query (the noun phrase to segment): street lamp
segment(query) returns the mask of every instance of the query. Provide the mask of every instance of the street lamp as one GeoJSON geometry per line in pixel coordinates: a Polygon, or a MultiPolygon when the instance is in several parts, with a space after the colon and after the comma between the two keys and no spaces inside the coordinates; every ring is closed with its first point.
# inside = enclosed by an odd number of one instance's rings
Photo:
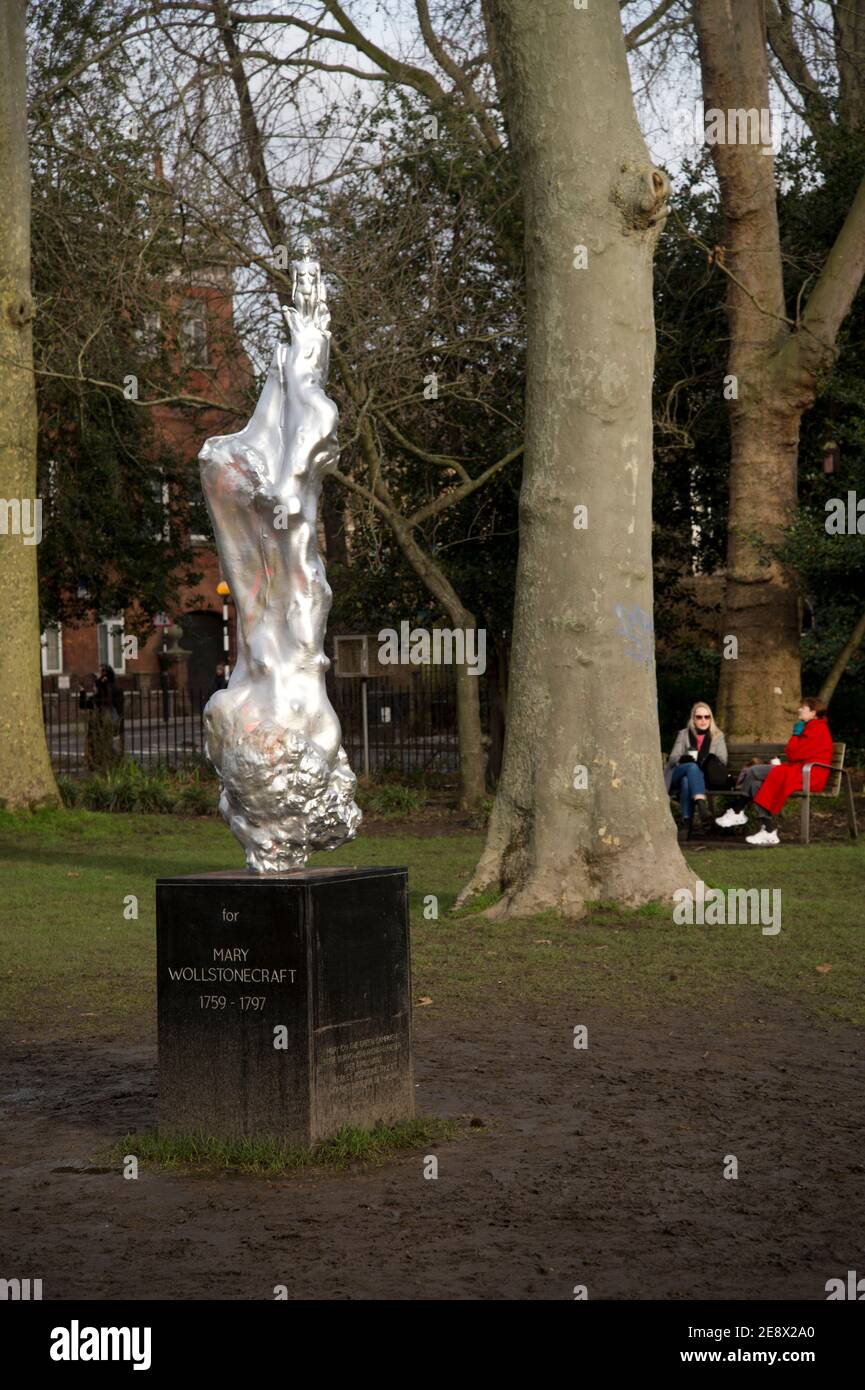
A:
{"type": "Polygon", "coordinates": [[[229,627],[228,600],[230,596],[230,587],[224,579],[217,584],[216,592],[223,598],[222,610],[223,616],[223,640],[225,677],[227,682],[231,669],[229,661],[229,627]]]}

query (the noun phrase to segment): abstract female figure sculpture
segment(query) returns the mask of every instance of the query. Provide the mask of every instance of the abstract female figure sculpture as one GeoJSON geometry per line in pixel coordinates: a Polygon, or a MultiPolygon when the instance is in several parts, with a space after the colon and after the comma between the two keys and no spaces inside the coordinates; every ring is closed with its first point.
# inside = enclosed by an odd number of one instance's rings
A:
{"type": "Polygon", "coordinates": [[[329,364],[329,315],[319,265],[304,241],[300,260],[293,263],[292,306],[283,309],[291,340],[278,345],[253,418],[241,433],[210,438],[200,452],[202,486],[214,528],[221,565],[236,602],[238,657],[227,688],[214,693],[204,711],[207,754],[221,778],[220,811],[245,849],[248,868],[257,872],[277,873],[303,866],[312,850],[333,848],[355,836],[362,815],[354,800],[356,781],[342,747],[340,724],[326,693],[323,639],[332,596],[317,545],[317,507],[324,474],[336,469],[338,411],[324,390],[329,364]]]}

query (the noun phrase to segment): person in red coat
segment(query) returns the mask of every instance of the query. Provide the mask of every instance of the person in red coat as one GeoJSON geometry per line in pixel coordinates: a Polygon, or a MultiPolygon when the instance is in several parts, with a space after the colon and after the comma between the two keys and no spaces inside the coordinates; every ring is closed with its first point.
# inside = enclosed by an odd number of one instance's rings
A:
{"type": "MultiPolygon", "coordinates": [[[[762,822],[760,829],[753,835],[745,837],[749,844],[756,846],[776,845],[780,842],[772,821],[792,793],[803,790],[803,765],[808,764],[832,764],[833,742],[827,719],[827,706],[816,697],[809,696],[802,699],[793,733],[785,748],[785,759],[774,761],[753,800],[762,822]]],[[[810,777],[810,791],[819,792],[825,787],[829,774],[829,767],[813,766],[810,777]]]]}

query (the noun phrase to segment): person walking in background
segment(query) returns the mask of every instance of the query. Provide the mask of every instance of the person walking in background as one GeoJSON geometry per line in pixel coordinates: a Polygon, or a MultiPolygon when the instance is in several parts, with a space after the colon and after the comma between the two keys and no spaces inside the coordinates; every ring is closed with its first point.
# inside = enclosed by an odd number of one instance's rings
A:
{"type": "Polygon", "coordinates": [[[228,679],[224,662],[219,662],[216,667],[214,676],[208,696],[208,698],[219,690],[227,688],[228,679]]]}
{"type": "Polygon", "coordinates": [[[203,689],[198,692],[199,712],[201,717],[209,700],[217,691],[227,688],[228,680],[225,663],[220,661],[215,668],[214,676],[208,689],[203,689]]]}
{"type": "MultiPolygon", "coordinates": [[[[792,793],[803,790],[803,766],[810,763],[827,765],[813,767],[810,778],[810,789],[815,792],[823,791],[828,779],[833,752],[833,741],[827,718],[827,705],[817,697],[807,696],[802,699],[791,737],[786,746],[784,760],[775,759],[769,764],[763,764],[746,770],[741,789],[749,795],[761,820],[760,828],[745,840],[754,847],[771,847],[779,844],[778,833],[774,826],[774,816],[778,814],[792,793]]],[[[722,817],[718,823],[726,823],[722,817]]]]}
{"type": "Polygon", "coordinates": [[[672,795],[678,794],[681,812],[681,837],[690,837],[695,807],[705,825],[709,820],[706,790],[724,790],[727,786],[727,750],[724,735],[717,725],[710,707],[704,702],[698,702],[692,708],[687,725],[677,735],[666,765],[664,774],[666,790],[672,795]]]}
{"type": "Polygon", "coordinates": [[[104,663],[93,676],[93,686],[91,691],[81,691],[79,698],[79,707],[88,715],[85,743],[85,764],[92,770],[103,769],[115,762],[114,737],[119,733],[123,751],[123,692],[116,684],[116,676],[112,667],[104,663]]]}
{"type": "Polygon", "coordinates": [[[123,723],[123,691],[117,684],[115,671],[109,664],[103,664],[96,678],[96,705],[108,715],[115,729],[123,723]]]}

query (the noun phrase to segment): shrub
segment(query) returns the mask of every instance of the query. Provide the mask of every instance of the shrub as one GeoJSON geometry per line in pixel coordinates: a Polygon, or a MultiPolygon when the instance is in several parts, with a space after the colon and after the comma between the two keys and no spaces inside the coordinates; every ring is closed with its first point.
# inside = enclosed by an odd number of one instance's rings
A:
{"type": "Polygon", "coordinates": [[[375,815],[397,819],[406,818],[414,814],[425,804],[426,798],[425,792],[417,788],[389,782],[378,786],[359,788],[358,799],[362,808],[368,810],[375,815]]]}
{"type": "Polygon", "coordinates": [[[180,788],[177,802],[176,809],[184,814],[201,816],[212,815],[217,811],[218,801],[218,785],[215,778],[193,778],[180,788]]]}
{"type": "Polygon", "coordinates": [[[209,775],[201,768],[175,772],[163,768],[145,769],[133,760],[128,760],[104,772],[93,773],[82,779],[58,778],[58,786],[65,805],[103,812],[174,813],[201,815],[214,814],[217,809],[217,784],[215,776],[209,775]]]}
{"type": "Polygon", "coordinates": [[[64,806],[73,807],[77,805],[79,800],[80,783],[73,778],[67,776],[57,775],[56,782],[64,806]]]}
{"type": "Polygon", "coordinates": [[[493,806],[494,800],[493,796],[485,796],[480,804],[472,814],[469,821],[471,828],[480,830],[484,830],[487,828],[493,806]]]}

